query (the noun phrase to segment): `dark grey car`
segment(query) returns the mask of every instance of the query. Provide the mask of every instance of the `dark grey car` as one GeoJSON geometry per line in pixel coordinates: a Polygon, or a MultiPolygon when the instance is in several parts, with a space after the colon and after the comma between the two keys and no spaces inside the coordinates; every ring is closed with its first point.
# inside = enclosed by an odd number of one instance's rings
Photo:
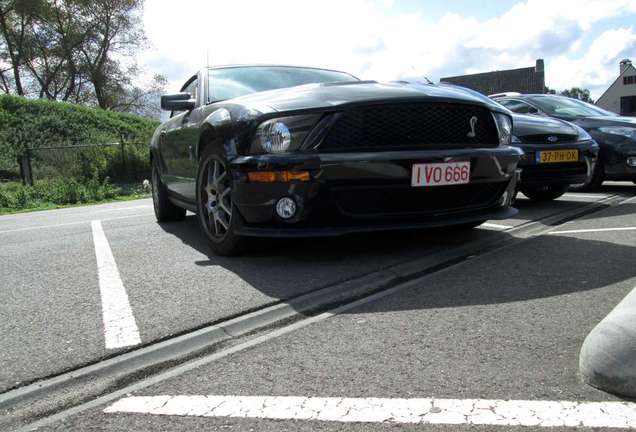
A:
{"type": "Polygon", "coordinates": [[[506,94],[504,95],[493,95],[492,98],[512,111],[518,113],[554,117],[574,123],[587,131],[600,146],[599,160],[589,181],[580,190],[596,190],[605,180],[626,181],[632,181],[636,183],[636,118],[630,117],[623,117],[590,104],[579,100],[563,96],[542,94],[506,94]]]}

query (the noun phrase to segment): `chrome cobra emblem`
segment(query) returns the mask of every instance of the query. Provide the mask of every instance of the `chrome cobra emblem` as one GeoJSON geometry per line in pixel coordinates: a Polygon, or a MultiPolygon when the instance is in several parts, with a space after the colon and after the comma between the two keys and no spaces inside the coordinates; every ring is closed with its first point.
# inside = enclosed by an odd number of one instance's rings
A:
{"type": "Polygon", "coordinates": [[[467,137],[470,138],[474,138],[476,137],[476,133],[475,128],[478,121],[478,119],[476,116],[472,116],[469,121],[471,130],[468,132],[467,137]]]}

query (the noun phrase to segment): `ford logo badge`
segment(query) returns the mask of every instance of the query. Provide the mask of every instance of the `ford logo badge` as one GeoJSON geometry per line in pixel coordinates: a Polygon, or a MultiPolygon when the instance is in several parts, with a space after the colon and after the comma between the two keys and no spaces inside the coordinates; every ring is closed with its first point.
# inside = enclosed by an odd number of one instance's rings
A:
{"type": "Polygon", "coordinates": [[[549,142],[554,143],[558,141],[560,139],[556,136],[550,136],[547,138],[549,142]]]}

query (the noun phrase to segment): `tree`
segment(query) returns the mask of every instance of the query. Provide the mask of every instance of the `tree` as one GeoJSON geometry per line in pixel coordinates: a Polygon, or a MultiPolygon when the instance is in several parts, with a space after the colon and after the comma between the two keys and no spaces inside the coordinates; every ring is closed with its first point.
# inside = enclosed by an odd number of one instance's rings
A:
{"type": "Polygon", "coordinates": [[[564,90],[560,93],[561,95],[581,100],[585,102],[593,103],[592,97],[591,99],[590,94],[590,90],[577,87],[572,87],[574,88],[564,90]]]}
{"type": "Polygon", "coordinates": [[[165,76],[159,74],[155,74],[150,82],[147,86],[143,87],[136,86],[132,83],[128,81],[128,85],[120,89],[116,92],[117,96],[112,107],[114,111],[126,112],[148,117],[159,117],[161,113],[160,102],[160,97],[165,91],[167,80],[165,76]]]}
{"type": "Polygon", "coordinates": [[[0,53],[0,60],[4,63],[8,63],[10,67],[5,69],[2,76],[3,82],[3,86],[8,89],[13,87],[17,95],[25,95],[25,90],[22,75],[25,63],[28,59],[29,52],[28,45],[30,37],[30,30],[33,23],[36,12],[41,6],[40,0],[0,0],[0,34],[2,38],[0,45],[3,49],[0,53]],[[10,70],[12,74],[12,83],[8,81],[5,72],[10,70]]]}
{"type": "Polygon", "coordinates": [[[142,73],[135,60],[135,53],[146,44],[140,13],[144,0],[0,0],[0,90],[6,93],[93,105],[106,109],[151,113],[157,111],[157,98],[152,96],[162,89],[166,79],[158,75],[148,86],[139,87],[133,84],[136,78],[142,73]]]}
{"type": "Polygon", "coordinates": [[[79,45],[81,63],[93,86],[98,105],[103,108],[109,108],[113,106],[122,79],[126,80],[125,69],[117,56],[130,59],[137,49],[144,45],[146,41],[138,12],[143,4],[142,0],[74,0],[82,3],[81,12],[85,30],[83,43],[79,45]]]}

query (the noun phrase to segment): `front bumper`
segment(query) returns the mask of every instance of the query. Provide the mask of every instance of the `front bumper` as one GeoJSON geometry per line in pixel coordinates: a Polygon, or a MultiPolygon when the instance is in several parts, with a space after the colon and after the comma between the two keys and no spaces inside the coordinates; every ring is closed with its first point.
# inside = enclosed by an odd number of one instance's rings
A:
{"type": "Polygon", "coordinates": [[[520,186],[568,185],[585,183],[591,177],[598,157],[599,147],[593,140],[572,143],[556,144],[516,144],[524,153],[519,163],[521,171],[520,186]],[[566,150],[577,149],[579,153],[579,160],[575,162],[561,163],[538,163],[537,158],[538,153],[543,151],[566,150]]]}
{"type": "Polygon", "coordinates": [[[366,231],[408,229],[447,226],[487,220],[508,218],[516,214],[516,210],[509,207],[517,182],[517,164],[522,151],[511,146],[491,149],[438,150],[354,153],[299,153],[280,155],[241,156],[230,161],[233,183],[232,197],[241,217],[236,233],[240,235],[270,237],[302,237],[329,236],[366,231]],[[414,163],[456,162],[471,161],[470,184],[463,185],[411,188],[411,171],[414,163]],[[310,171],[311,181],[266,183],[250,182],[247,173],[257,171],[279,171],[283,170],[310,171]],[[278,217],[275,210],[276,202],[283,197],[292,197],[296,203],[298,210],[293,218],[285,220],[278,217]]]}
{"type": "Polygon", "coordinates": [[[605,177],[607,180],[626,181],[636,181],[636,164],[633,163],[636,161],[636,146],[630,143],[631,144],[613,147],[608,147],[603,149],[603,156],[605,177]]]}

